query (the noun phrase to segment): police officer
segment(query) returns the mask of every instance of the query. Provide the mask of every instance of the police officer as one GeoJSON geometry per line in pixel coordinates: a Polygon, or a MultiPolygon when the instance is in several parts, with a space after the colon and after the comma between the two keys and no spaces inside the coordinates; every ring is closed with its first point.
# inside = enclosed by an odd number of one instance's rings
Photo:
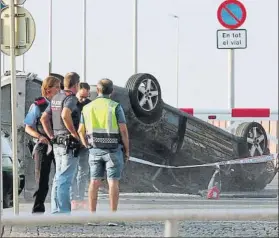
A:
{"type": "Polygon", "coordinates": [[[108,79],[101,79],[97,85],[97,89],[98,97],[90,103],[84,106],[82,113],[80,122],[79,133],[82,143],[90,149],[89,160],[91,179],[89,187],[89,208],[91,212],[95,212],[97,203],[98,192],[101,182],[104,177],[106,170],[109,188],[110,206],[111,211],[116,211],[118,206],[119,192],[119,182],[123,168],[124,162],[123,157],[128,161],[129,157],[129,141],[125,115],[122,106],[118,103],[109,98],[113,90],[113,82],[108,79]],[[124,146],[124,157],[123,155],[122,142],[124,146]]]}
{"type": "Polygon", "coordinates": [[[48,149],[49,139],[44,131],[42,126],[40,122],[40,118],[42,114],[48,106],[53,96],[59,92],[60,88],[60,80],[52,76],[49,76],[43,80],[41,88],[42,97],[37,98],[31,106],[26,116],[24,121],[25,125],[25,132],[29,134],[33,139],[36,144],[34,147],[32,142],[32,146],[31,151],[35,164],[35,177],[37,185],[37,188],[34,194],[35,199],[34,204],[32,209],[32,213],[45,213],[45,208],[44,204],[49,188],[49,177],[51,169],[51,163],[54,162],[55,163],[53,151],[51,150],[50,154],[47,153],[48,149]]]}
{"type": "MultiPolygon", "coordinates": [[[[80,150],[79,153],[79,162],[77,172],[74,178],[71,191],[71,208],[73,209],[77,209],[81,207],[86,208],[87,203],[84,200],[85,190],[89,175],[89,163],[88,165],[89,152],[87,148],[83,146],[80,150]]],[[[79,85],[79,89],[76,95],[77,99],[78,97],[78,102],[77,106],[78,106],[80,112],[82,111],[83,107],[87,104],[91,102],[92,101],[88,98],[90,94],[90,86],[88,83],[82,82],[79,85]]]]}
{"type": "Polygon", "coordinates": [[[50,105],[42,115],[41,120],[43,127],[47,134],[53,141],[53,145],[56,162],[56,172],[53,183],[51,198],[51,213],[67,213],[71,212],[70,193],[70,187],[71,187],[73,178],[76,172],[78,161],[78,155],[76,152],[79,147],[79,137],[77,131],[79,124],[80,113],[77,106],[78,101],[75,95],[78,89],[80,78],[78,74],[74,72],[72,72],[65,75],[63,84],[65,89],[53,97],[50,105]],[[50,120],[52,119],[53,126],[51,128],[50,120]]]}

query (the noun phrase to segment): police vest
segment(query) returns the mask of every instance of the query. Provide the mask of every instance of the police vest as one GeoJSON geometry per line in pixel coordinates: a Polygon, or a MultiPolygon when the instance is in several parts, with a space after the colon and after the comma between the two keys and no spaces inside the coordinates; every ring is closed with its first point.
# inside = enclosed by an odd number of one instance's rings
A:
{"type": "Polygon", "coordinates": [[[40,116],[38,119],[37,117],[36,128],[37,130],[41,135],[46,136],[48,135],[46,134],[40,121],[40,119],[43,112],[45,111],[49,104],[45,97],[38,97],[40,98],[36,98],[34,102],[35,105],[38,106],[38,107],[40,111],[40,116]]]}
{"type": "MultiPolygon", "coordinates": [[[[65,126],[63,121],[61,117],[61,115],[63,108],[63,104],[66,98],[71,97],[75,97],[75,95],[70,91],[62,91],[54,96],[51,101],[51,105],[52,119],[54,135],[70,134],[68,133],[70,133],[65,126]]],[[[80,115],[77,110],[73,110],[75,111],[72,111],[72,118],[75,129],[78,130],[80,115]]]]}
{"type": "Polygon", "coordinates": [[[98,98],[86,105],[85,105],[82,112],[83,114],[86,131],[86,135],[88,139],[88,143],[94,148],[107,149],[112,149],[117,148],[120,142],[120,138],[119,129],[116,116],[116,109],[119,104],[111,99],[105,98],[98,98]]]}

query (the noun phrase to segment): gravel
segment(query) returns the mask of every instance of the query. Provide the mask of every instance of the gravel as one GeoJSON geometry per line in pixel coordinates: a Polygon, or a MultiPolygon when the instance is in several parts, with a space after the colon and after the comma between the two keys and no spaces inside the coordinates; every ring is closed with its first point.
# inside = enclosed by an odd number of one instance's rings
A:
{"type": "MultiPolygon", "coordinates": [[[[80,224],[52,226],[28,227],[17,226],[11,227],[4,227],[4,232],[2,232],[2,237],[164,237],[164,222],[134,222],[132,223],[124,223],[126,224],[115,227],[106,226],[106,223],[102,223],[96,226],[91,226],[80,224]]],[[[179,224],[179,231],[178,236],[181,237],[278,237],[278,222],[249,222],[245,221],[231,222],[191,222],[181,221],[179,224]]]]}

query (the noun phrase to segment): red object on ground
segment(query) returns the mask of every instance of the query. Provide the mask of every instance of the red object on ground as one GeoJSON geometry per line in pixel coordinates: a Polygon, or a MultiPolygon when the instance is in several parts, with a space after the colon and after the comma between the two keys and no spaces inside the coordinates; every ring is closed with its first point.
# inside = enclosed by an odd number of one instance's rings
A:
{"type": "Polygon", "coordinates": [[[212,188],[208,190],[207,197],[207,199],[213,199],[218,200],[220,197],[220,191],[217,186],[216,186],[212,187],[212,188]]]}

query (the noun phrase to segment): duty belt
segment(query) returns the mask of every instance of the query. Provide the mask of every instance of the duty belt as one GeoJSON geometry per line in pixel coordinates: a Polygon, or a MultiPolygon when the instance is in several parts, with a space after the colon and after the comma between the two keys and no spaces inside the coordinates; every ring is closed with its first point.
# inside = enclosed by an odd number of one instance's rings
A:
{"type": "Polygon", "coordinates": [[[60,135],[56,136],[53,140],[53,144],[62,145],[64,145],[66,148],[66,153],[69,153],[69,150],[72,150],[74,157],[77,157],[79,153],[79,151],[81,147],[81,143],[79,141],[69,134],[67,135],[60,135]]]}

